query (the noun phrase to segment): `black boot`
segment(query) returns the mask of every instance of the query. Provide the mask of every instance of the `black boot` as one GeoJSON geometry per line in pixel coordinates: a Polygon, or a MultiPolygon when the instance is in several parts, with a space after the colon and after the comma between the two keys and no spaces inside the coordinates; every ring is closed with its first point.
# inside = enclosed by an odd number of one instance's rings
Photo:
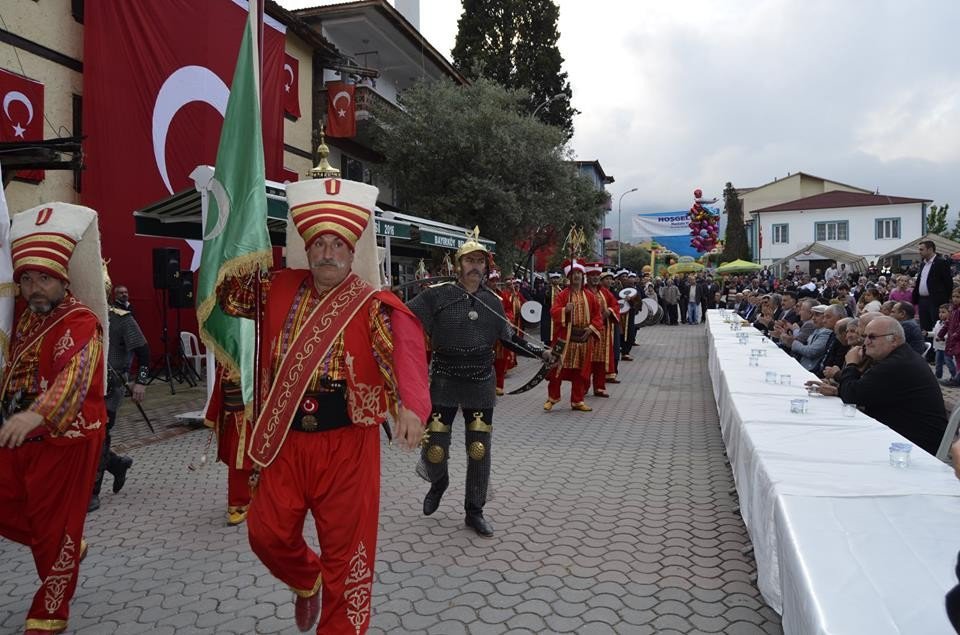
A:
{"type": "Polygon", "coordinates": [[[489,522],[483,516],[482,512],[476,512],[474,513],[468,513],[465,519],[466,526],[475,530],[477,534],[483,537],[492,537],[494,533],[493,529],[489,522]]]}
{"type": "Polygon", "coordinates": [[[133,462],[132,458],[125,456],[119,458],[119,465],[116,470],[117,471],[112,472],[114,478],[113,483],[113,493],[119,493],[125,484],[127,472],[132,466],[133,462]]]}
{"type": "Polygon", "coordinates": [[[445,475],[439,480],[431,485],[431,487],[424,499],[423,504],[423,513],[428,516],[434,513],[439,506],[442,497],[449,484],[449,478],[445,475]]]}

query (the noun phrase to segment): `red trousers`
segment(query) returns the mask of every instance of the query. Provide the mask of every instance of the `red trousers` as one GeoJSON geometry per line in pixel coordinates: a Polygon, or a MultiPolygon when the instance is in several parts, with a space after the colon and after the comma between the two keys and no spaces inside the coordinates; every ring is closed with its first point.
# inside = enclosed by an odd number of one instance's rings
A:
{"type": "Polygon", "coordinates": [[[35,595],[27,616],[26,628],[58,632],[66,628],[70,601],[76,589],[79,567],[80,548],[87,508],[100,457],[103,431],[93,437],[62,445],[45,440],[28,442],[15,449],[0,448],[0,534],[11,540],[30,546],[41,585],[35,595]]]}
{"type": "Polygon", "coordinates": [[[593,361],[591,365],[593,388],[595,392],[600,391],[606,391],[606,374],[607,364],[604,362],[593,361]]]}
{"type": "Polygon", "coordinates": [[[227,483],[228,487],[227,496],[228,508],[245,507],[249,505],[251,501],[249,482],[252,470],[238,469],[228,465],[228,479],[227,483]]]}
{"type": "Polygon", "coordinates": [[[237,425],[245,425],[245,445],[249,443],[250,431],[250,426],[244,422],[242,413],[223,413],[223,420],[219,423],[217,451],[219,460],[228,467],[227,494],[228,508],[245,507],[250,504],[251,498],[249,486],[249,479],[252,472],[252,462],[246,455],[246,447],[240,448],[240,435],[237,430],[237,425]],[[241,468],[234,467],[238,464],[237,457],[238,453],[242,453],[241,468]]]}
{"type": "Polygon", "coordinates": [[[379,510],[380,466],[379,426],[361,427],[352,425],[330,431],[309,433],[291,431],[274,462],[262,471],[247,521],[251,547],[272,574],[289,586],[300,596],[314,596],[322,583],[321,612],[317,633],[363,633],[369,626],[379,510]],[[313,514],[320,545],[320,554],[315,553],[304,541],[303,528],[307,511],[313,514]]]}
{"type": "Polygon", "coordinates": [[[570,381],[572,385],[571,390],[571,403],[579,403],[584,401],[587,390],[589,386],[589,380],[583,376],[583,372],[579,369],[567,369],[555,370],[548,374],[548,398],[556,402],[561,400],[561,381],[570,381]]]}

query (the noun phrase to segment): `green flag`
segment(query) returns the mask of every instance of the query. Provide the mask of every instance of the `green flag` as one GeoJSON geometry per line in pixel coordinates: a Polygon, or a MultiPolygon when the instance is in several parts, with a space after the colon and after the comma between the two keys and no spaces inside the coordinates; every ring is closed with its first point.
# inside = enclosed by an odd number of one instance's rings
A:
{"type": "Polygon", "coordinates": [[[254,324],[252,320],[227,316],[215,299],[217,286],[228,276],[243,276],[270,266],[272,254],[267,227],[267,208],[264,159],[259,98],[259,57],[255,27],[256,3],[250,1],[250,13],[243,35],[219,143],[214,176],[210,183],[207,210],[203,223],[203,244],[196,300],[201,339],[216,356],[217,361],[232,371],[240,373],[245,403],[250,404],[253,398],[254,376],[254,324]]]}

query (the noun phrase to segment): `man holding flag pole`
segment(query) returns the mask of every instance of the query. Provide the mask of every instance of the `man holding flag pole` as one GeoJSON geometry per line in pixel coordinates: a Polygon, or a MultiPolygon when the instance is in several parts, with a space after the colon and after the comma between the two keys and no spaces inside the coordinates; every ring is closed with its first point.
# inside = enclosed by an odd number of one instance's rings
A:
{"type": "Polygon", "coordinates": [[[365,632],[369,625],[379,509],[380,450],[379,429],[389,413],[395,424],[395,437],[402,448],[411,449],[419,443],[430,408],[423,333],[414,315],[391,293],[378,291],[380,279],[372,220],[378,189],[341,178],[326,162],[327,148],[320,140],[321,164],[311,172],[315,179],[288,185],[287,269],[266,273],[269,262],[263,159],[257,94],[254,13],[252,9],[229,98],[206,220],[197,308],[202,333],[223,366],[239,368],[244,403],[260,398],[263,406],[253,408],[248,454],[255,466],[255,490],[247,517],[250,545],[269,570],[295,592],[295,619],[301,631],[308,631],[319,617],[317,632],[365,632]],[[308,510],[314,516],[321,550],[317,553],[304,542],[303,527],[308,510]],[[258,316],[261,323],[256,367],[251,329],[258,316]],[[253,376],[260,381],[254,393],[253,376]]]}

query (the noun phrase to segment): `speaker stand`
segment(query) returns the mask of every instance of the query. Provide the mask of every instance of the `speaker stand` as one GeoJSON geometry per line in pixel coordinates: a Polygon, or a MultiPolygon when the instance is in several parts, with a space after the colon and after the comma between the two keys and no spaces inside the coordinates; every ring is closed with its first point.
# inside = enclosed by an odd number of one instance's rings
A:
{"type": "Polygon", "coordinates": [[[152,384],[154,380],[157,380],[169,383],[171,395],[175,395],[174,379],[182,383],[182,378],[180,379],[174,376],[171,356],[169,352],[168,333],[167,296],[167,289],[160,289],[161,293],[161,318],[162,322],[161,339],[163,350],[163,354],[161,358],[157,360],[152,369],[146,385],[152,384]]]}

